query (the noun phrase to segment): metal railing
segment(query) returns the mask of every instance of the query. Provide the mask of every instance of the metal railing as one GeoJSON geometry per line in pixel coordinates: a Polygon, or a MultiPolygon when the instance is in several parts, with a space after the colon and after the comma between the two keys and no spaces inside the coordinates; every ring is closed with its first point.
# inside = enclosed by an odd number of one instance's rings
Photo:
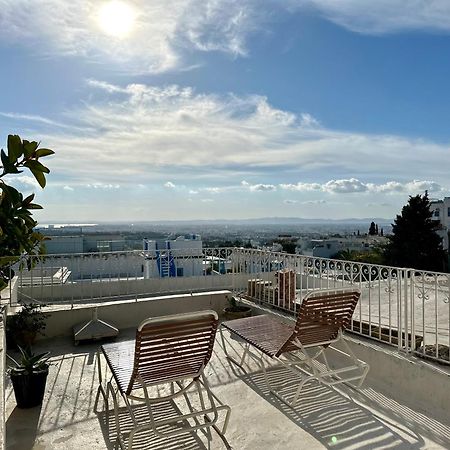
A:
{"type": "Polygon", "coordinates": [[[168,251],[132,251],[89,253],[55,254],[29,257],[31,270],[28,270],[19,262],[10,267],[10,281],[8,289],[2,293],[3,302],[14,304],[21,301],[35,302],[49,304],[60,304],[95,303],[120,299],[138,299],[157,295],[184,292],[197,292],[221,289],[233,289],[233,275],[231,271],[231,257],[233,248],[201,248],[199,249],[176,249],[168,251]]]}
{"type": "Polygon", "coordinates": [[[248,286],[237,293],[251,301],[295,314],[306,294],[312,290],[355,287],[361,291],[361,297],[353,317],[351,332],[396,346],[401,350],[444,363],[449,363],[448,349],[450,345],[450,274],[420,271],[412,269],[377,265],[307,256],[248,249],[235,249],[233,254],[234,272],[241,274],[246,273],[248,277],[248,286]]]}
{"type": "Polygon", "coordinates": [[[351,332],[395,346],[400,350],[449,364],[448,349],[450,345],[450,274],[419,271],[411,269],[385,266],[242,248],[187,248],[156,251],[135,251],[50,255],[32,258],[32,270],[22,269],[18,263],[10,267],[11,281],[7,290],[2,292],[2,300],[11,304],[23,301],[68,305],[130,299],[136,300],[159,295],[227,289],[253,302],[295,314],[306,294],[312,290],[355,287],[361,290],[361,297],[353,318],[351,332]]]}

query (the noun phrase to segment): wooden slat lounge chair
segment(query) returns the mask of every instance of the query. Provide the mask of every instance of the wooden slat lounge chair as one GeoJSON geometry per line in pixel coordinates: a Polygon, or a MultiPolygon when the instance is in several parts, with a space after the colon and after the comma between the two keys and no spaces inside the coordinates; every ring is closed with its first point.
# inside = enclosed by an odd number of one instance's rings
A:
{"type": "Polygon", "coordinates": [[[233,362],[242,367],[247,357],[251,357],[263,369],[266,382],[270,391],[289,406],[294,407],[306,382],[313,380],[329,385],[353,381],[359,389],[369,370],[368,364],[357,359],[344,338],[343,330],[350,325],[351,318],[360,297],[360,291],[344,289],[341,290],[313,291],[305,297],[300,307],[295,325],[288,324],[271,315],[262,315],[223,322],[221,326],[222,341],[226,355],[233,362]],[[265,356],[276,360],[301,378],[292,400],[287,398],[270,384],[266,369],[265,356]],[[229,355],[222,329],[228,329],[232,335],[238,336],[243,343],[244,352],[239,362],[229,355]],[[333,350],[338,352],[350,360],[350,365],[336,369],[331,368],[325,352],[333,350]],[[340,341],[344,344],[345,351],[329,345],[340,341]],[[260,352],[255,353],[252,349],[256,349],[260,352]]]}
{"type": "Polygon", "coordinates": [[[217,314],[212,310],[192,313],[172,315],[144,320],[137,329],[135,341],[105,344],[100,347],[97,355],[99,378],[99,387],[94,408],[96,412],[100,395],[102,395],[108,412],[108,401],[110,394],[113,400],[118,443],[122,449],[132,449],[134,439],[139,439],[135,435],[146,430],[151,430],[159,437],[190,432],[202,429],[210,441],[211,435],[208,427],[213,427],[221,435],[225,433],[231,408],[223,404],[211,391],[203,370],[211,358],[218,321],[217,314]],[[173,417],[160,419],[156,417],[154,410],[159,403],[170,401],[180,396],[184,398],[186,412],[173,417]],[[133,428],[128,437],[128,447],[120,430],[119,411],[117,392],[122,397],[131,416],[133,428]],[[148,420],[138,420],[133,411],[134,402],[146,404],[148,412],[148,420]],[[109,382],[103,379],[101,361],[102,353],[112,374],[109,382]],[[224,424],[221,430],[216,426],[219,416],[219,411],[226,411],[224,424]],[[199,407],[194,408],[190,398],[193,390],[197,391],[199,407]],[[162,385],[169,387],[164,394],[162,385]],[[206,403],[203,390],[206,392],[206,403]],[[152,396],[154,390],[158,394],[152,396]]]}

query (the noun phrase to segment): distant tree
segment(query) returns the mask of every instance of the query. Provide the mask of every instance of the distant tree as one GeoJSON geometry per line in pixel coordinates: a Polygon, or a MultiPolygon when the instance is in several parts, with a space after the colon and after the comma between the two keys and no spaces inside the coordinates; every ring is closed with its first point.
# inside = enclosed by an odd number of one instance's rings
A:
{"type": "Polygon", "coordinates": [[[356,260],[358,253],[357,251],[348,249],[345,249],[340,251],[331,257],[332,259],[336,259],[350,261],[356,261],[356,260]]]}
{"type": "Polygon", "coordinates": [[[250,240],[248,242],[244,244],[244,248],[248,249],[252,249],[253,247],[253,246],[250,240]]]}
{"type": "Polygon", "coordinates": [[[378,224],[375,224],[375,233],[378,237],[379,233],[378,224]]]}
{"type": "Polygon", "coordinates": [[[408,203],[402,208],[401,215],[397,215],[392,228],[392,233],[388,238],[388,242],[384,250],[384,254],[387,264],[418,269],[434,271],[442,271],[447,269],[447,255],[443,248],[441,239],[436,232],[439,228],[439,224],[432,220],[432,213],[427,192],[423,195],[410,196],[408,203]]]}
{"type": "Polygon", "coordinates": [[[382,227],[380,231],[380,236],[384,236],[384,231],[382,227]]]}
{"type": "Polygon", "coordinates": [[[332,258],[337,259],[358,262],[362,263],[375,264],[385,264],[385,261],[383,253],[383,249],[380,247],[375,247],[368,251],[359,251],[346,249],[339,252],[332,258]]]}
{"type": "Polygon", "coordinates": [[[374,222],[372,221],[369,228],[368,234],[372,236],[377,234],[376,231],[376,226],[374,222]]]}
{"type": "Polygon", "coordinates": [[[360,236],[360,231],[358,228],[357,232],[357,236],[360,236]]]}

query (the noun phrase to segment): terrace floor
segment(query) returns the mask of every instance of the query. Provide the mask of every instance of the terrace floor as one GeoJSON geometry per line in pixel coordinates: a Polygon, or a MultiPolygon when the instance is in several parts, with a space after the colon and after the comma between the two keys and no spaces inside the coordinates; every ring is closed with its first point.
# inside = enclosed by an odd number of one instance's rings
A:
{"type": "MultiPolygon", "coordinates": [[[[217,338],[213,357],[206,371],[213,391],[223,402],[231,406],[232,412],[225,443],[215,432],[210,449],[293,449],[433,449],[450,448],[450,424],[428,417],[378,393],[368,384],[359,392],[347,387],[336,390],[314,384],[304,389],[302,398],[293,410],[268,393],[262,374],[253,367],[247,367],[245,372],[230,364],[224,355],[220,339],[217,338]]],[[[16,409],[11,385],[7,386],[7,450],[84,449],[114,449],[115,429],[112,413],[107,424],[106,413],[94,413],[93,407],[97,389],[96,344],[74,346],[69,339],[54,339],[38,343],[36,350],[51,350],[53,356],[43,406],[27,410],[16,409]]],[[[208,449],[207,441],[201,433],[162,439],[148,433],[139,449],[208,449]]],[[[275,367],[269,371],[271,377],[289,384],[292,380],[284,370],[275,367]]],[[[120,333],[120,340],[133,338],[134,330],[125,330],[120,333]]],[[[127,415],[124,407],[121,411],[121,422],[126,427],[127,415]]]]}

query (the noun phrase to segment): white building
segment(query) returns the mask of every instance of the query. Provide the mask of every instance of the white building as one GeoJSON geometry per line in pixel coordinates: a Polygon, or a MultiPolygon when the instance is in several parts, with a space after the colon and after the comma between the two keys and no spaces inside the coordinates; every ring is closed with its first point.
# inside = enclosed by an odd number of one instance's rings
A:
{"type": "Polygon", "coordinates": [[[443,241],[444,250],[449,248],[449,240],[448,235],[450,223],[450,197],[444,197],[444,200],[434,200],[430,201],[430,210],[433,212],[432,219],[439,222],[441,226],[441,229],[437,231],[437,232],[443,241]]]}
{"type": "Polygon", "coordinates": [[[318,239],[302,239],[297,242],[296,253],[308,256],[327,258],[331,258],[341,251],[346,250],[351,251],[355,251],[359,253],[364,252],[368,252],[376,246],[386,241],[386,237],[380,236],[347,236],[349,237],[318,239]]]}
{"type": "Polygon", "coordinates": [[[316,240],[311,240],[312,246],[312,256],[316,257],[329,258],[335,255],[342,249],[342,245],[339,240],[335,239],[318,239],[316,240]]]}
{"type": "Polygon", "coordinates": [[[83,236],[58,235],[56,236],[49,236],[49,239],[44,241],[45,248],[47,254],[64,254],[83,253],[84,249],[84,245],[83,236]]]}
{"type": "Polygon", "coordinates": [[[188,234],[190,235],[180,236],[173,240],[153,240],[143,239],[143,246],[145,261],[144,278],[167,277],[198,276],[203,275],[203,257],[201,236],[196,234],[188,234]]]}

